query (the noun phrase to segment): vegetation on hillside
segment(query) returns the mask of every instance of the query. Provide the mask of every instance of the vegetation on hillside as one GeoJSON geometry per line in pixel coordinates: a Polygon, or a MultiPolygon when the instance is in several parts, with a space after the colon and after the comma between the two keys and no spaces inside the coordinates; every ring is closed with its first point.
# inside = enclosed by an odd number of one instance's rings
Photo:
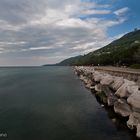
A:
{"type": "Polygon", "coordinates": [[[136,64],[137,64],[137,67],[140,63],[140,30],[136,30],[134,31],[129,33],[125,35],[119,39],[114,41],[108,45],[100,49],[93,52],[91,52],[86,55],[82,56],[78,56],[67,59],[63,61],[56,65],[115,65],[119,66],[123,65],[130,66],[136,64]]]}

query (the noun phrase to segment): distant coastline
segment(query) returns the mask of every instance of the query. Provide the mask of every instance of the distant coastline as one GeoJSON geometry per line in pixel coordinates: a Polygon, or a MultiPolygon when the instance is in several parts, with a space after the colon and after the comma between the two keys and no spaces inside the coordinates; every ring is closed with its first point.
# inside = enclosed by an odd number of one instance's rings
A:
{"type": "Polygon", "coordinates": [[[126,34],[122,37],[121,38],[114,41],[106,46],[102,47],[102,48],[84,55],[82,55],[74,57],[69,58],[64,60],[59,63],[55,64],[48,64],[43,66],[77,66],[75,65],[84,66],[99,66],[97,65],[104,66],[109,66],[107,65],[116,66],[123,66],[140,69],[140,30],[135,30],[131,32],[126,34]]]}

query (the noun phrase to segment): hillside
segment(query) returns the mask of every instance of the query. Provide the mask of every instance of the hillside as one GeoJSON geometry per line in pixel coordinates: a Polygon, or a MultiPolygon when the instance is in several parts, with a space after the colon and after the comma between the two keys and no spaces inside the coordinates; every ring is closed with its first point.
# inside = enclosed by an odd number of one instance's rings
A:
{"type": "Polygon", "coordinates": [[[67,59],[57,64],[58,65],[99,65],[125,65],[129,66],[135,64],[140,64],[140,30],[135,30],[135,31],[128,33],[119,39],[114,41],[106,46],[93,52],[91,52],[83,56],[78,56],[70,58],[67,59]]]}

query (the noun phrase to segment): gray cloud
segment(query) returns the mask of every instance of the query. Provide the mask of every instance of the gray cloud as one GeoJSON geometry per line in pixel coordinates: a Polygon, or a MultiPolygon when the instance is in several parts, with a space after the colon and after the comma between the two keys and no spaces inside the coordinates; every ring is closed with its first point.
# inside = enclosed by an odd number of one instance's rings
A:
{"type": "Polygon", "coordinates": [[[37,18],[41,15],[39,14],[45,14],[45,10],[47,5],[47,2],[44,0],[32,0],[34,1],[30,0],[1,0],[0,3],[0,19],[6,21],[11,24],[17,25],[18,24],[24,24],[30,20],[36,18],[37,18]]]}
{"type": "Polygon", "coordinates": [[[125,20],[125,18],[116,15],[116,19],[109,20],[100,18],[95,18],[93,14],[110,14],[114,12],[107,9],[109,5],[97,5],[96,3],[82,2],[79,0],[62,0],[61,3],[57,0],[1,0],[0,3],[0,65],[38,65],[48,63],[55,63],[68,57],[87,53],[91,51],[101,47],[114,39],[112,38],[108,38],[106,32],[109,27],[117,25],[123,23],[125,20]],[[79,17],[83,15],[89,15],[92,14],[93,18],[81,19],[79,17]]]}

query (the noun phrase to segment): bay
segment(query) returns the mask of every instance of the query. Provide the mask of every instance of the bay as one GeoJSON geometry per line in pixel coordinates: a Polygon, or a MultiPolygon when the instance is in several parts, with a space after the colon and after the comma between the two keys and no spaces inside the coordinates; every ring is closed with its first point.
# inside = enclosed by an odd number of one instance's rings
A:
{"type": "Polygon", "coordinates": [[[111,120],[116,116],[107,108],[103,108],[90,91],[85,88],[84,85],[75,74],[72,67],[61,67],[55,66],[53,67],[50,66],[46,67],[14,67],[0,68],[0,134],[7,134],[6,136],[0,137],[0,139],[15,140],[105,140],[136,140],[135,134],[128,129],[127,128],[124,121],[119,120],[115,122],[111,120]]]}

